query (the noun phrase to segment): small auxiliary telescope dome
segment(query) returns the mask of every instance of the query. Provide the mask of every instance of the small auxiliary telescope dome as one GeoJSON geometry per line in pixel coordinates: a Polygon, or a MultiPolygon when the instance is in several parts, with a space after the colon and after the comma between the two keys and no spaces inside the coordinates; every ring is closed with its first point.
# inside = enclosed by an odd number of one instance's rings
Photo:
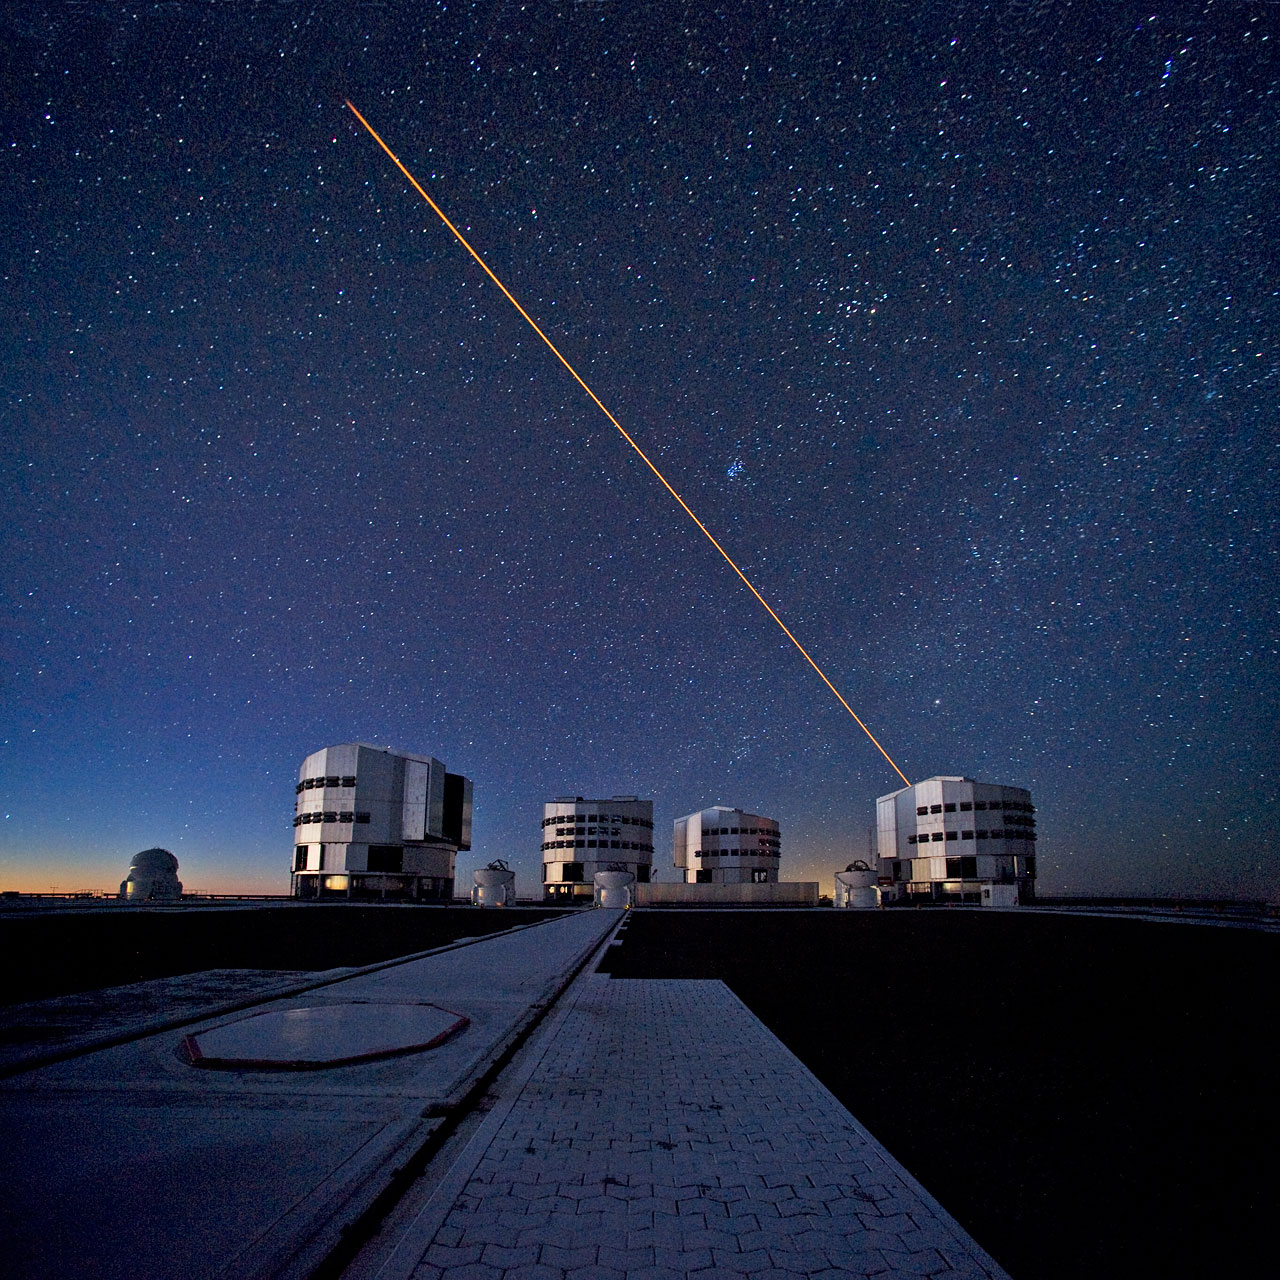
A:
{"type": "Polygon", "coordinates": [[[175,900],[181,896],[183,885],[177,878],[178,860],[169,850],[155,847],[137,853],[131,861],[127,878],[121,883],[119,896],[128,901],[152,901],[175,900]]]}
{"type": "Polygon", "coordinates": [[[474,885],[471,896],[472,904],[480,907],[491,906],[501,907],[515,904],[515,874],[502,859],[494,859],[484,868],[474,871],[474,885]]]}
{"type": "Polygon", "coordinates": [[[864,860],[856,859],[835,876],[835,907],[847,909],[874,909],[880,905],[876,871],[864,860]]]}

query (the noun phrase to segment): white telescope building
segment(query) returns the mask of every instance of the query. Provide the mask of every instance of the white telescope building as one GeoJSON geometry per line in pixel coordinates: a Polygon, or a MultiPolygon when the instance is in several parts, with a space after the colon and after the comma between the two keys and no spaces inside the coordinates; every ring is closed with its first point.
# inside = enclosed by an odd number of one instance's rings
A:
{"type": "Polygon", "coordinates": [[[683,870],[685,882],[691,884],[777,884],[780,863],[780,830],[775,820],[724,806],[715,806],[674,820],[673,861],[675,867],[683,870]]]}
{"type": "Polygon", "coordinates": [[[347,743],[322,749],[306,757],[300,769],[296,793],[292,894],[298,897],[343,896],[452,901],[456,852],[471,848],[472,781],[447,771],[438,759],[357,743],[347,743]]]}
{"type": "Polygon", "coordinates": [[[1016,887],[1019,902],[1032,901],[1036,874],[1035,813],[1028,789],[981,782],[962,777],[936,776],[877,799],[877,841],[882,897],[982,902],[985,888],[997,885],[1016,887]]]}
{"type": "Polygon", "coordinates": [[[590,905],[594,899],[596,873],[623,871],[633,874],[637,883],[649,883],[653,857],[653,804],[633,796],[617,796],[607,799],[588,799],[564,796],[544,805],[542,825],[542,874],[545,901],[567,905],[590,905]]]}

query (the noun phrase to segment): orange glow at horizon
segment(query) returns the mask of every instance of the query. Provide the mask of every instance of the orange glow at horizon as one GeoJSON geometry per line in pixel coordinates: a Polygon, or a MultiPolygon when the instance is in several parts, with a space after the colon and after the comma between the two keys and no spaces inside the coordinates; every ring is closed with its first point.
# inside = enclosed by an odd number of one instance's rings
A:
{"type": "Polygon", "coordinates": [[[906,785],[912,784],[820,667],[761,594],[661,472],[560,351],[494,273],[380,136],[348,99],[346,105],[413,187],[535,332],[666,489],[754,596],[906,785]]]}

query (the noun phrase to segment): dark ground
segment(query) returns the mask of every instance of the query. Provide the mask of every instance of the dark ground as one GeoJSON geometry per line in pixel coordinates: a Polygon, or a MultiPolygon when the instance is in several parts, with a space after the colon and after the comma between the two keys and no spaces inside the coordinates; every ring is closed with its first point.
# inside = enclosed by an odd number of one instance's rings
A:
{"type": "Polygon", "coordinates": [[[636,912],[602,967],[616,977],[722,978],[1017,1280],[1113,1277],[1259,1277],[1280,1275],[1280,1114],[1275,1053],[1263,1046],[1275,1027],[1280,974],[1280,935],[1178,923],[954,910],[871,913],[636,912]]]}
{"type": "Polygon", "coordinates": [[[477,909],[473,907],[322,904],[304,904],[234,908],[115,908],[51,912],[15,911],[0,916],[0,1006],[145,980],[215,969],[315,970],[366,965],[546,918],[560,912],[535,908],[477,909]]]}

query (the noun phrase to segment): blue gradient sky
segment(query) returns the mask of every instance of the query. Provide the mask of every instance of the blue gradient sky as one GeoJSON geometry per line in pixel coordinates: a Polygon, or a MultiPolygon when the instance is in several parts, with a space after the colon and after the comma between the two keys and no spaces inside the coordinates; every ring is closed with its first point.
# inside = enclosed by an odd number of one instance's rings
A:
{"type": "Polygon", "coordinates": [[[170,847],[189,889],[285,891],[296,768],[310,750],[351,739],[431,753],[475,780],[475,847],[460,872],[504,856],[535,889],[542,801],[563,793],[652,797],[665,877],[673,817],[719,802],[780,820],[784,877],[822,880],[864,852],[875,799],[898,779],[775,627],[342,107],[354,100],[734,555],[912,779],[952,772],[1030,788],[1039,810],[1041,891],[1277,895],[1276,668],[1276,7],[1260,4],[1010,6],[804,3],[747,8],[603,3],[426,5],[411,14],[324,5],[9,6],[0,24],[6,106],[3,260],[5,693],[0,731],[0,888],[113,888],[139,848],[170,847]]]}

